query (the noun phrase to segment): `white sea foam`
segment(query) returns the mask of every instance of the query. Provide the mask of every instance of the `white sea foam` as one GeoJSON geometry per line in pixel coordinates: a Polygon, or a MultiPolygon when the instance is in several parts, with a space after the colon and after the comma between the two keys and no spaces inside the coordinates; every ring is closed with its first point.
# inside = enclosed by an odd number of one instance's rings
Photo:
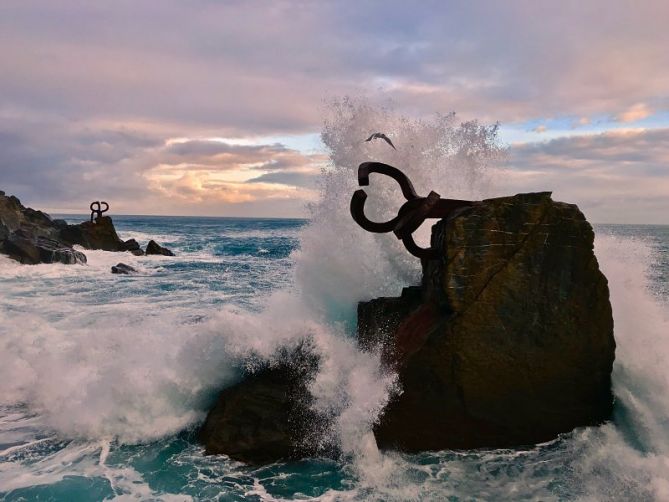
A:
{"type": "MultiPolygon", "coordinates": [[[[551,449],[442,456],[424,467],[401,455],[379,453],[369,430],[397,385],[394,376],[383,372],[377,355],[360,352],[352,336],[357,301],[384,295],[398,295],[403,286],[419,282],[419,264],[391,234],[373,235],[352,224],[348,210],[349,197],[357,187],[356,168],[361,161],[378,160],[398,166],[408,174],[421,195],[432,189],[448,197],[479,198],[490,194],[490,177],[484,166],[497,155],[490,133],[470,124],[457,128],[448,116],[429,121],[409,121],[386,110],[346,101],[334,104],[323,137],[333,159],[324,176],[321,200],[312,207],[312,220],[300,233],[300,250],[292,254],[295,276],[292,287],[272,294],[253,312],[227,306],[216,312],[174,292],[165,296],[141,285],[161,274],[161,267],[180,262],[184,257],[143,257],[86,251],[90,263],[85,266],[46,265],[22,266],[0,256],[0,397],[3,405],[23,405],[50,435],[76,440],[61,453],[91,475],[113,478],[118,495],[133,493],[117,483],[128,482],[138,487],[138,497],[154,495],[133,472],[104,472],[110,441],[140,443],[172,434],[201,420],[216,391],[238,379],[240,365],[274,357],[278,349],[309,338],[322,357],[322,367],[310,386],[317,408],[333,413],[333,426],[327,439],[337,441],[350,461],[348,469],[358,483],[353,489],[327,492],[324,499],[395,499],[438,498],[479,490],[481,498],[510,497],[554,498],[548,483],[531,477],[553,453],[551,449]],[[142,277],[112,278],[108,269],[120,260],[139,269],[142,277]],[[389,134],[399,150],[392,150],[383,142],[361,141],[377,129],[389,134]],[[485,466],[498,462],[510,471],[498,478],[485,474],[485,466]],[[514,473],[508,455],[522,455],[527,471],[514,473]],[[118,287],[119,279],[126,288],[135,288],[130,295],[118,287]]],[[[574,458],[573,475],[583,486],[585,499],[599,492],[614,498],[640,493],[659,500],[669,498],[669,398],[669,352],[667,311],[647,290],[646,271],[653,259],[643,242],[598,235],[595,250],[610,284],[618,345],[613,388],[630,424],[586,429],[559,443],[558,453],[574,458]]],[[[65,458],[53,453],[41,464],[7,463],[0,468],[0,488],[53,482],[72,470],[52,467],[65,458]]],[[[379,220],[393,216],[402,200],[395,182],[372,175],[368,207],[379,220]]],[[[9,448],[29,448],[33,437],[18,438],[9,448]]],[[[217,260],[207,251],[186,256],[188,260],[217,260]]],[[[424,224],[422,242],[430,229],[424,224]]]]}

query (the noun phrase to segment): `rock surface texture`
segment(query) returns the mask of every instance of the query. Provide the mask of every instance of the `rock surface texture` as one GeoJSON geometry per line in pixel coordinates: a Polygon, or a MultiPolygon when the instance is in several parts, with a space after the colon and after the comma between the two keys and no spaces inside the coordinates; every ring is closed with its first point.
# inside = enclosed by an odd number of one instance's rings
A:
{"type": "Polygon", "coordinates": [[[441,258],[423,262],[423,285],[405,289],[401,298],[380,298],[358,304],[358,336],[362,347],[381,346],[385,363],[397,371],[403,391],[390,402],[374,431],[379,446],[409,451],[513,446],[547,441],[576,427],[599,423],[609,418],[612,408],[611,375],[615,346],[607,280],[600,271],[593,250],[594,232],[576,205],[551,201],[550,193],[532,193],[487,200],[433,226],[432,245],[441,250],[441,258]]]}
{"type": "Polygon", "coordinates": [[[68,225],[61,230],[61,238],[65,241],[72,245],[79,245],[87,249],[111,251],[127,251],[126,244],[117,234],[111,217],[107,216],[101,216],[92,221],[88,221],[75,225],[68,225]]]}
{"type": "Polygon", "coordinates": [[[155,255],[174,256],[173,252],[167,248],[161,246],[153,240],[150,240],[146,248],[145,255],[155,255]]]}
{"type": "Polygon", "coordinates": [[[84,254],[75,250],[60,238],[60,233],[63,227],[62,222],[50,218],[47,214],[23,206],[17,197],[4,195],[0,190],[0,252],[21,263],[27,264],[50,263],[63,263],[67,264],[86,263],[86,258],[84,254]]]}
{"type": "Polygon", "coordinates": [[[223,390],[200,431],[199,439],[205,446],[205,454],[225,454],[234,459],[253,464],[269,463],[281,459],[303,457],[315,452],[317,441],[312,441],[312,436],[325,419],[311,410],[309,406],[311,399],[307,385],[317,368],[318,360],[306,355],[301,350],[279,363],[256,371],[240,382],[223,390]]]}
{"type": "Polygon", "coordinates": [[[124,263],[119,263],[116,265],[111,267],[111,270],[112,274],[129,275],[137,273],[137,271],[135,268],[124,263]]]}

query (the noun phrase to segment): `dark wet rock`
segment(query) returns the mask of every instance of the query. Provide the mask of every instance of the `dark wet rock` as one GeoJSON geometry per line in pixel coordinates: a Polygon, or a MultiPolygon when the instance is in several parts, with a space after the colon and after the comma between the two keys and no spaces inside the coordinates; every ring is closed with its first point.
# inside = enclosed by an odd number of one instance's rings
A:
{"type": "Polygon", "coordinates": [[[124,242],[124,249],[128,251],[139,250],[140,246],[138,242],[134,239],[129,239],[124,242]]]}
{"type": "Polygon", "coordinates": [[[317,369],[318,359],[299,350],[277,364],[267,366],[247,376],[244,380],[222,391],[214,407],[209,413],[199,433],[199,439],[205,446],[205,454],[224,454],[236,460],[253,464],[270,463],[281,459],[298,458],[324,452],[316,450],[324,444],[315,438],[327,424],[327,420],[310,409],[311,397],[306,385],[317,369]]]}
{"type": "Polygon", "coordinates": [[[11,233],[8,227],[4,225],[2,221],[0,219],[0,242],[5,240],[10,234],[11,233]]]}
{"type": "Polygon", "coordinates": [[[155,255],[174,256],[173,252],[167,248],[161,246],[153,240],[150,240],[146,248],[145,255],[155,255]]]}
{"type": "Polygon", "coordinates": [[[114,274],[122,274],[126,275],[133,274],[137,273],[137,270],[131,266],[128,265],[123,263],[119,263],[115,266],[111,266],[111,272],[114,274]]]}
{"type": "Polygon", "coordinates": [[[18,198],[11,196],[6,196],[3,192],[0,196],[0,252],[22,263],[28,264],[47,263],[63,263],[67,264],[86,263],[86,258],[84,254],[74,250],[72,246],[60,239],[60,232],[62,225],[57,221],[52,220],[46,213],[22,206],[18,198]]]}
{"type": "Polygon", "coordinates": [[[23,206],[18,198],[14,196],[10,196],[0,195],[0,227],[5,229],[0,231],[5,236],[15,231],[21,229],[34,235],[52,238],[57,238],[57,229],[49,216],[42,212],[29,208],[23,206]]]}
{"type": "Polygon", "coordinates": [[[85,264],[87,260],[84,254],[64,245],[56,240],[45,237],[35,237],[22,229],[18,229],[3,241],[3,251],[10,257],[24,264],[52,263],[75,264],[79,263],[85,264]]]}
{"type": "Polygon", "coordinates": [[[491,199],[433,227],[432,245],[442,250],[442,258],[423,263],[423,286],[405,289],[401,298],[382,298],[358,304],[358,327],[361,346],[381,346],[385,363],[397,371],[403,391],[388,406],[374,431],[380,447],[412,451],[452,448],[503,447],[543,442],[579,426],[601,423],[609,418],[612,410],[611,373],[615,350],[612,315],[607,280],[599,269],[593,250],[594,233],[577,206],[552,201],[548,192],[491,199]]]}
{"type": "Polygon", "coordinates": [[[54,219],[53,222],[54,226],[55,226],[60,229],[66,228],[68,225],[67,221],[63,219],[54,219]]]}
{"type": "Polygon", "coordinates": [[[142,256],[146,253],[142,250],[139,243],[134,239],[129,239],[124,242],[125,250],[136,256],[142,256]]]}
{"type": "Polygon", "coordinates": [[[70,225],[60,230],[60,236],[62,240],[72,245],[79,245],[87,249],[111,251],[125,251],[125,243],[119,237],[116,231],[111,217],[107,216],[97,217],[94,221],[88,221],[75,225],[70,225]]]}

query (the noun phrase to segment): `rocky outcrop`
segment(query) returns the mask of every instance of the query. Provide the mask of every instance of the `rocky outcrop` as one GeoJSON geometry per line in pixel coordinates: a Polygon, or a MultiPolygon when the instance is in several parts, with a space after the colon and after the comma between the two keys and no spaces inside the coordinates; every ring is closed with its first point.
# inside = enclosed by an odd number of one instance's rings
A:
{"type": "Polygon", "coordinates": [[[63,224],[57,220],[52,220],[46,213],[22,206],[18,198],[11,196],[6,196],[4,192],[0,192],[0,252],[21,263],[27,264],[50,263],[62,263],[67,264],[86,263],[86,257],[83,253],[76,251],[59,237],[63,224]]]}
{"type": "Polygon", "coordinates": [[[111,267],[111,273],[116,274],[129,275],[137,273],[137,271],[135,268],[124,263],[119,263],[116,265],[111,267]]]}
{"type": "Polygon", "coordinates": [[[146,248],[145,255],[155,255],[174,256],[173,252],[167,248],[161,246],[153,240],[150,240],[146,248]]]}
{"type": "Polygon", "coordinates": [[[60,235],[63,240],[71,245],[79,245],[87,249],[111,251],[125,251],[126,247],[125,242],[121,240],[117,234],[111,217],[107,216],[101,216],[92,221],[88,221],[75,225],[68,225],[62,229],[60,235]]]}
{"type": "Polygon", "coordinates": [[[423,285],[405,289],[401,298],[381,298],[358,305],[358,329],[361,346],[382,348],[384,361],[398,372],[402,392],[392,400],[374,430],[380,447],[412,451],[452,448],[501,447],[543,442],[579,426],[600,423],[610,417],[612,402],[610,377],[615,349],[612,317],[607,281],[599,269],[593,250],[594,231],[576,206],[552,201],[549,193],[533,193],[488,200],[434,226],[431,245],[442,251],[440,259],[423,262],[423,285]]]}
{"type": "Polygon", "coordinates": [[[124,242],[124,249],[132,254],[136,256],[142,256],[146,253],[140,248],[140,244],[134,239],[129,239],[124,242]]]}
{"type": "MultiPolygon", "coordinates": [[[[126,251],[141,257],[144,253],[136,239],[121,240],[117,233],[111,218],[107,216],[101,216],[92,221],[86,221],[80,224],[70,225],[64,220],[54,220],[46,213],[22,206],[18,198],[6,195],[0,190],[0,253],[5,254],[22,263],[30,264],[59,262],[68,264],[79,263],[86,263],[86,255],[73,249],[74,244],[87,249],[111,251],[126,251]]],[[[152,240],[147,247],[147,254],[159,254],[169,256],[174,256],[173,252],[152,240]]]]}
{"type": "Polygon", "coordinates": [[[320,416],[310,408],[311,398],[307,388],[308,382],[317,369],[318,359],[301,347],[296,351],[283,357],[280,362],[266,366],[250,374],[242,381],[223,390],[199,432],[199,439],[205,446],[205,454],[225,454],[234,459],[253,464],[269,463],[280,459],[297,458],[323,452],[323,444],[314,438],[327,423],[326,417],[320,416]]]}
{"type": "MultiPolygon", "coordinates": [[[[607,281],[599,269],[593,250],[594,233],[577,206],[553,201],[548,193],[533,193],[487,200],[438,222],[433,228],[432,247],[440,252],[439,258],[423,261],[423,284],[405,288],[399,298],[378,298],[358,305],[358,337],[362,349],[380,350],[385,366],[397,372],[402,391],[393,397],[373,431],[380,447],[411,451],[519,446],[548,440],[575,427],[599,423],[610,417],[612,407],[611,376],[615,345],[607,281]]],[[[313,453],[306,445],[317,444],[314,424],[327,424],[327,417],[315,415],[309,405],[308,380],[318,368],[317,359],[306,366],[298,363],[304,358],[298,352],[280,364],[264,368],[223,391],[199,433],[207,454],[222,453],[243,462],[262,463],[313,453]]]]}
{"type": "Polygon", "coordinates": [[[87,259],[84,254],[64,245],[56,240],[40,236],[35,236],[21,229],[19,229],[7,237],[3,242],[2,247],[5,254],[19,262],[24,264],[57,263],[69,264],[86,263],[87,259]]]}

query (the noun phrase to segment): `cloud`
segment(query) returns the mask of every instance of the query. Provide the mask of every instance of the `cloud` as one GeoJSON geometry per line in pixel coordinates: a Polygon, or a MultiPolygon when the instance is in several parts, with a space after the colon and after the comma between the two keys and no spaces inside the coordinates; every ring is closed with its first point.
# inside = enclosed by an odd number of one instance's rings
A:
{"type": "Polygon", "coordinates": [[[572,124],[572,128],[575,128],[583,126],[590,125],[592,120],[588,117],[580,117],[579,119],[574,121],[572,124]]]}
{"type": "Polygon", "coordinates": [[[642,103],[637,103],[629,108],[625,111],[621,113],[616,116],[616,120],[620,122],[634,122],[649,117],[653,112],[646,104],[642,103]]]}
{"type": "MultiPolygon", "coordinates": [[[[268,213],[298,208],[311,195],[311,182],[323,159],[276,144],[240,144],[211,138],[253,138],[318,132],[322,128],[323,102],[340,95],[369,95],[374,103],[392,103],[401,114],[420,116],[456,111],[463,120],[478,118],[483,122],[553,123],[551,119],[581,117],[574,126],[589,125],[589,117],[608,117],[628,124],[669,110],[669,58],[668,1],[637,2],[632,9],[626,3],[603,0],[552,3],[517,0],[484,3],[429,0],[419,4],[394,0],[356,3],[355,8],[341,8],[341,2],[257,1],[232,2],[159,0],[106,2],[6,0],[0,3],[0,67],[4,69],[0,85],[0,186],[37,204],[72,210],[100,197],[115,198],[123,211],[212,213],[245,210],[268,213]]],[[[657,145],[628,139],[627,147],[606,137],[607,149],[580,139],[570,140],[569,152],[595,147],[593,155],[557,152],[568,144],[556,143],[515,150],[520,157],[533,159],[524,171],[514,170],[517,179],[531,180],[541,162],[573,170],[583,166],[583,194],[605,161],[620,167],[624,156],[640,177],[662,168],[658,162],[643,166],[644,151],[633,151],[633,146],[654,150],[657,145]]]]}
{"type": "Polygon", "coordinates": [[[354,9],[342,9],[337,2],[215,2],[199,0],[186,4],[172,0],[140,2],[85,3],[75,0],[55,0],[46,4],[20,0],[5,0],[0,7],[0,65],[7,70],[0,82],[0,103],[70,117],[168,124],[189,132],[189,136],[237,135],[312,132],[320,127],[323,96],[369,93],[383,100],[391,98],[411,114],[456,111],[466,118],[508,122],[563,115],[586,116],[615,113],[644,102],[654,109],[666,109],[669,84],[669,34],[663,22],[669,17],[669,3],[643,2],[633,8],[603,0],[552,5],[521,0],[485,5],[463,2],[363,2],[354,9]]]}
{"type": "Polygon", "coordinates": [[[256,178],[249,180],[249,183],[276,183],[293,186],[300,187],[316,188],[318,182],[319,172],[312,172],[286,171],[284,172],[275,172],[264,174],[256,178]]]}
{"type": "Polygon", "coordinates": [[[151,213],[170,214],[180,211],[184,214],[239,214],[239,209],[230,206],[244,204],[258,215],[268,214],[268,207],[278,200],[293,199],[290,207],[299,214],[305,202],[313,199],[316,175],[325,159],[322,154],[304,154],[280,144],[239,145],[217,140],[198,139],[192,140],[183,139],[176,143],[167,138],[128,128],[99,128],[93,123],[35,122],[8,118],[0,121],[0,189],[20,197],[25,204],[44,209],[54,209],[58,212],[84,212],[90,201],[103,199],[110,202],[113,212],[139,214],[151,213]]]}
{"type": "Polygon", "coordinates": [[[500,192],[538,191],[553,190],[555,199],[578,204],[591,220],[597,222],[632,222],[665,223],[669,210],[669,128],[653,130],[635,130],[569,137],[545,142],[513,146],[509,151],[508,167],[499,187],[500,192]]]}

